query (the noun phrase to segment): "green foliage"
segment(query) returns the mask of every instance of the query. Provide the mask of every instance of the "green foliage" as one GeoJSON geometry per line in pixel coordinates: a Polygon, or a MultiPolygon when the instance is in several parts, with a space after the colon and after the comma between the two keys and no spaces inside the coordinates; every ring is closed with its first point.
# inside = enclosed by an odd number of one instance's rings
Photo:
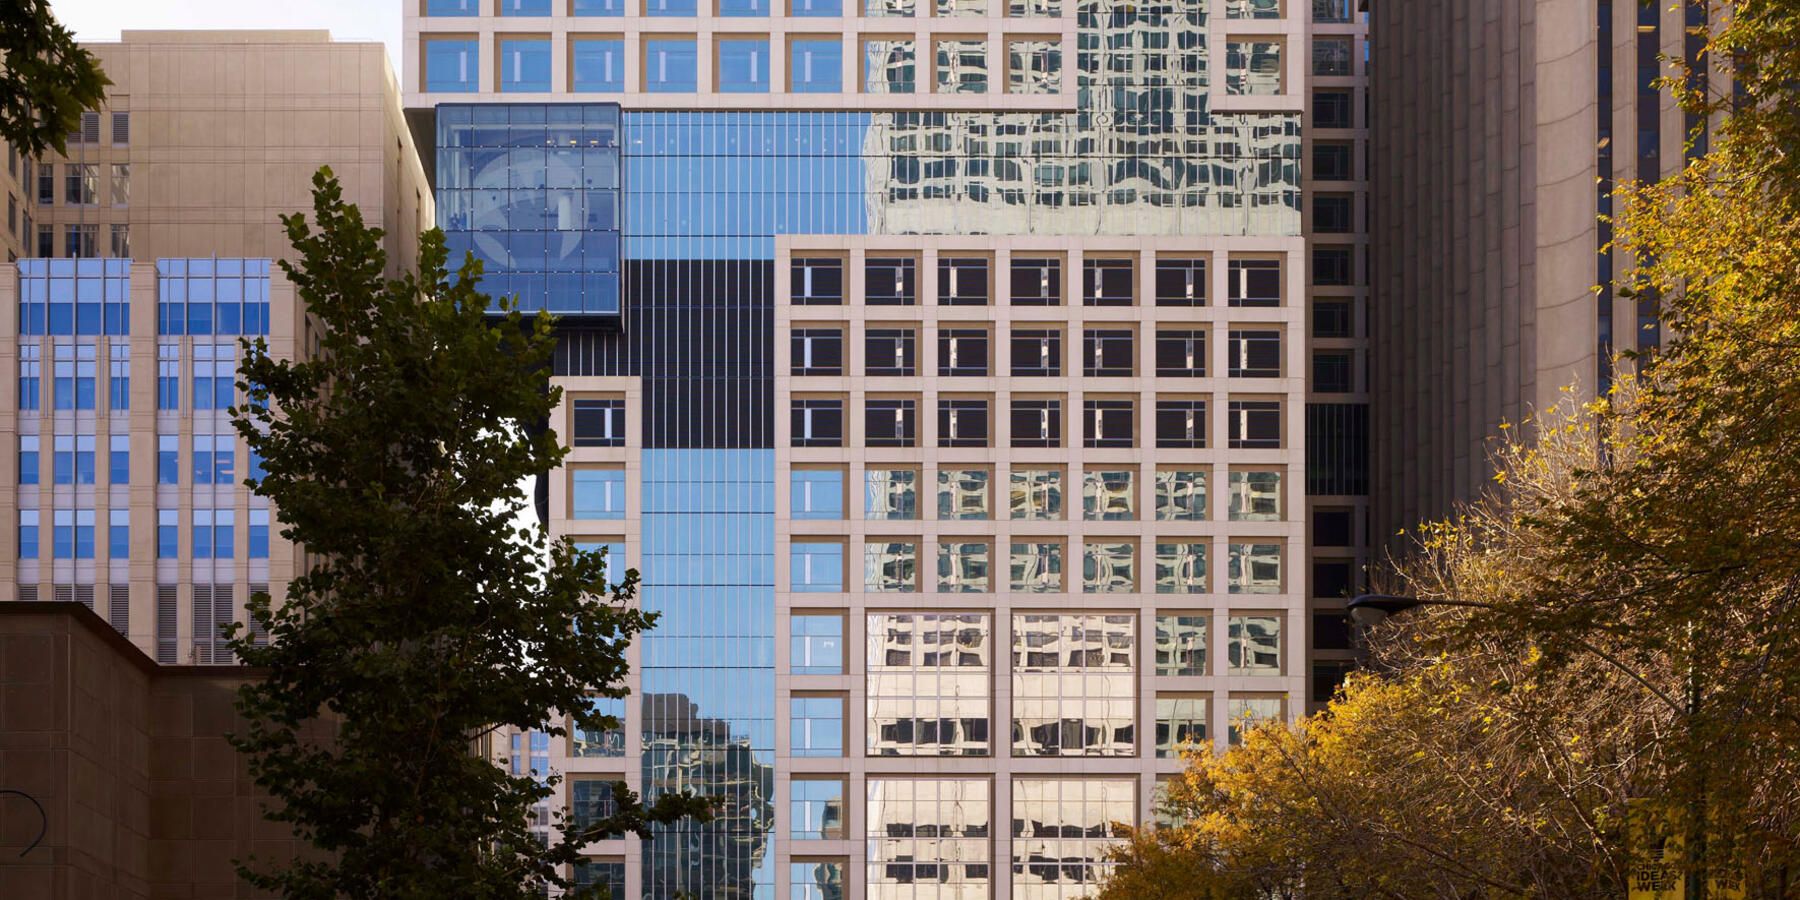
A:
{"type": "Polygon", "coordinates": [[[71,33],[52,16],[49,0],[7,0],[0,9],[0,137],[22,155],[34,158],[49,150],[64,153],[67,134],[78,131],[81,111],[99,108],[110,81],[100,69],[95,58],[76,43],[71,33]]]}
{"type": "Polygon", "coordinates": [[[518,522],[521,481],[553,470],[566,454],[553,435],[540,429],[560,399],[543,381],[553,342],[549,316],[526,318],[504,298],[497,303],[505,317],[490,321],[473,257],[450,279],[441,232],[423,235],[418,273],[387,281],[379,229],[369,228],[326,168],[314,176],[314,218],[283,217],[300,263],[280,264],[309,313],[319,352],[300,362],[272,358],[262,340],[247,345],[239,385],[249,402],[232,410],[239,432],[265,462],[257,492],[273,501],[285,536],[304,549],[303,564],[279,606],[261,594],[251,600],[251,616],[271,641],[234,628],[233,648],[247,664],[268,669],[267,679],[244,686],[237,705],[249,727],[231,737],[259,786],[275,799],[264,811],[318,851],[291,862],[248,860],[239,871],[253,886],[296,900],[351,898],[529,898],[594,837],[648,833],[650,824],[708,812],[704,800],[669,794],[647,809],[621,783],[614,787],[620,813],[578,836],[558,817],[558,832],[545,847],[527,830],[527,813],[557,782],[509,775],[481,752],[498,725],[565,733],[555,717],[568,711],[586,728],[618,725],[587,712],[584,695],[625,696],[627,643],[654,620],[630,605],[638,582],[633,570],[609,588],[605,560],[518,522]]]}

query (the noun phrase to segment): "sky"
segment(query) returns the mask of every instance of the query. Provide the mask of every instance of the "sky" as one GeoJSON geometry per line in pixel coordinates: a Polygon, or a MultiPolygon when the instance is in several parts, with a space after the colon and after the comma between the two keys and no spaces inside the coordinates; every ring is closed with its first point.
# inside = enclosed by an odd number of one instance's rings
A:
{"type": "Polygon", "coordinates": [[[397,69],[401,60],[401,12],[403,0],[50,0],[54,14],[82,40],[118,41],[121,29],[328,29],[336,39],[381,40],[387,44],[390,61],[397,69]]]}

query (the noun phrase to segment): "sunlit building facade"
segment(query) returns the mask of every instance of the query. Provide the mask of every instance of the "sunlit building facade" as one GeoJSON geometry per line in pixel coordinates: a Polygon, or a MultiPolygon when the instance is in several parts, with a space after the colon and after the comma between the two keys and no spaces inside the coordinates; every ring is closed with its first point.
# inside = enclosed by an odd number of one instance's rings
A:
{"type": "MultiPolygon", "coordinates": [[[[1358,218],[1360,133],[1333,120],[1329,202],[1315,206],[1310,115],[1321,87],[1350,109],[1360,100],[1362,24],[1344,2],[1189,0],[1158,5],[1082,0],[708,0],[406,0],[406,108],[433,167],[440,222],[454,247],[482,258],[493,289],[565,316],[553,377],[565,393],[551,425],[574,449],[537,498],[550,527],[642,573],[641,604],[662,617],[637,646],[621,732],[543,742],[543,769],[571,779],[559,802],[576,809],[580,784],[619,777],[650,796],[680,787],[728,798],[728,814],[657,838],[596,842],[580,877],[613,879],[627,898],[1076,898],[1103,879],[1117,824],[1150,820],[1159,779],[1179,771],[1182,744],[1223,747],[1244,719],[1301,715],[1313,697],[1313,619],[1341,608],[1342,596],[1314,599],[1309,510],[1322,503],[1348,524],[1362,521],[1362,420],[1358,218]],[[1331,340],[1314,341],[1318,297],[1327,298],[1331,340]],[[1315,278],[1315,248],[1328,245],[1328,279],[1315,278]],[[1313,383],[1324,348],[1329,383],[1313,383]]],[[[1354,526],[1335,557],[1356,564],[1354,526]]]]}

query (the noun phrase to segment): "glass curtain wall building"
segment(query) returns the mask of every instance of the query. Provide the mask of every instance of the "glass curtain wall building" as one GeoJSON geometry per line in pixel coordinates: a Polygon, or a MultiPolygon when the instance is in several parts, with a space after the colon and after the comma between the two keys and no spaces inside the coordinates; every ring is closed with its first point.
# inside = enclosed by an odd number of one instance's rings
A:
{"type": "Polygon", "coordinates": [[[1105,876],[1111,821],[1149,821],[1159,780],[1180,770],[1180,746],[1223,747],[1242,718],[1303,713],[1310,669],[1309,502],[1311,230],[1356,220],[1341,205],[1309,203],[1308,120],[1317,55],[1360,67],[1310,43],[1333,26],[1357,48],[1362,26],[1327,3],[1191,0],[1155,5],[1096,0],[764,0],[409,3],[406,102],[415,133],[433,136],[439,224],[491,272],[489,286],[565,316],[553,374],[565,397],[552,425],[574,451],[538,494],[551,527],[643,574],[639,603],[663,617],[637,647],[621,735],[576,735],[549,750],[551,768],[579,782],[621,777],[650,796],[682,787],[723,798],[721,817],[647,842],[596,842],[583,873],[603,872],[632,897],[1080,897],[1105,876]]]}

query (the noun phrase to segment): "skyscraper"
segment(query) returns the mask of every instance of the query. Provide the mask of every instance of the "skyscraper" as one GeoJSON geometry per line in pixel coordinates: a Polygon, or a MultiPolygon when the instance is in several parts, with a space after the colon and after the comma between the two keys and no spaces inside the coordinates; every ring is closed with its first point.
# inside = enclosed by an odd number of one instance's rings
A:
{"type": "Polygon", "coordinates": [[[410,266],[420,227],[432,221],[432,200],[400,108],[398,86],[379,43],[333,42],[325,32],[126,32],[119,43],[86,45],[112,81],[103,110],[85,112],[63,155],[27,162],[24,251],[0,281],[0,363],[11,373],[0,390],[0,433],[9,450],[0,456],[0,512],[16,536],[0,545],[0,567],[15,574],[18,599],[82,601],[153,658],[168,664],[231,662],[218,626],[246,620],[243,605],[254,590],[281,593],[293,570],[294,550],[280,538],[267,504],[241,485],[258,467],[229,422],[240,337],[262,337],[281,356],[306,353],[305,314],[273,261],[290,254],[279,214],[309,210],[312,174],[329,163],[372,223],[386,227],[391,269],[410,266]]]}
{"type": "MultiPolygon", "coordinates": [[[[1626,180],[1656,181],[1706,149],[1706,123],[1682,112],[1656,79],[1677,74],[1671,59],[1701,60],[1709,4],[1703,0],[1668,2],[1525,0],[1433,2],[1375,0],[1372,30],[1382,60],[1373,79],[1376,307],[1373,311],[1375,533],[1390,536],[1475,497],[1491,476],[1486,453],[1502,422],[1520,423],[1559,401],[1568,385],[1580,399],[1601,395],[1611,386],[1615,353],[1658,346],[1662,335],[1653,300],[1621,297],[1604,285],[1633,264],[1627,252],[1610,248],[1613,186],[1626,180]]],[[[1719,89],[1726,77],[1703,62],[1694,77],[1719,89]]]]}
{"type": "Polygon", "coordinates": [[[1310,668],[1346,654],[1310,648],[1313,613],[1332,624],[1341,595],[1314,602],[1309,567],[1328,564],[1341,592],[1360,557],[1367,411],[1360,372],[1361,21],[1339,0],[1195,0],[1149,5],[1111,0],[791,0],[408,0],[405,107],[433,170],[438,216],[452,247],[483,259],[490,289],[565,316],[553,377],[565,394],[552,426],[575,449],[538,495],[552,529],[643,573],[642,605],[662,617],[636,648],[622,734],[509,735],[525,767],[569,776],[559,801],[584,816],[613,778],[655,794],[681,787],[728,799],[715,823],[677,827],[654,842],[600,841],[577,874],[635,897],[1077,897],[1103,875],[1112,822],[1144,822],[1183,739],[1223,746],[1242,716],[1294,716],[1307,709],[1310,668]]]}

